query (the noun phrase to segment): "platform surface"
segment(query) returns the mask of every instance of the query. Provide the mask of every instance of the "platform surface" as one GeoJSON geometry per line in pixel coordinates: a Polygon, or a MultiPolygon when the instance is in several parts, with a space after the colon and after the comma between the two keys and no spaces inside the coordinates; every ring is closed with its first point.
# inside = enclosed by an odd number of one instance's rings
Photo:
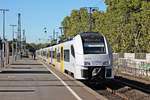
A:
{"type": "MultiPolygon", "coordinates": [[[[86,90],[84,86],[80,84],[77,84],[76,80],[72,80],[63,74],[56,71],[56,73],[62,80],[62,81],[55,76],[55,75],[52,74],[55,72],[53,68],[52,70],[54,71],[53,73],[44,66],[39,60],[35,60],[29,59],[25,58],[27,59],[19,60],[13,64],[10,65],[4,68],[2,72],[0,74],[0,100],[99,100],[99,98],[98,98],[90,92],[86,90]],[[65,85],[61,82],[63,81],[64,82],[67,84],[65,85]],[[69,87],[72,91],[71,91],[67,88],[69,87]],[[73,94],[72,92],[73,90],[73,94]]],[[[49,69],[51,69],[50,67],[49,65],[49,69]]]]}

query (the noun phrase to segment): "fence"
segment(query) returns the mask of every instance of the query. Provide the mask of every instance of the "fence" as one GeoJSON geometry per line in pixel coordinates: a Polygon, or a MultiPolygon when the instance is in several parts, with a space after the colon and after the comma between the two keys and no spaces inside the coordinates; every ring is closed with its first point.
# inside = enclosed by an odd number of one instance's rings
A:
{"type": "MultiPolygon", "coordinates": [[[[134,76],[145,78],[150,78],[150,61],[145,59],[133,59],[133,57],[131,58],[120,58],[119,54],[114,54],[113,59],[113,64],[115,73],[123,73],[128,74],[134,76]]],[[[144,57],[142,56],[143,57],[139,56],[142,58],[145,58],[145,55],[144,57]]]]}

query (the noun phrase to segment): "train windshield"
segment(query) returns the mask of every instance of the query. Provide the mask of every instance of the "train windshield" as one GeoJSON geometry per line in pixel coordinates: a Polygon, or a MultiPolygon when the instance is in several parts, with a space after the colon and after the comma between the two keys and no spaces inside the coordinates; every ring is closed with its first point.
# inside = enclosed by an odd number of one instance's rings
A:
{"type": "Polygon", "coordinates": [[[85,34],[81,34],[82,41],[83,45],[84,54],[105,54],[106,53],[105,44],[103,36],[102,36],[98,33],[83,33],[85,34]]]}

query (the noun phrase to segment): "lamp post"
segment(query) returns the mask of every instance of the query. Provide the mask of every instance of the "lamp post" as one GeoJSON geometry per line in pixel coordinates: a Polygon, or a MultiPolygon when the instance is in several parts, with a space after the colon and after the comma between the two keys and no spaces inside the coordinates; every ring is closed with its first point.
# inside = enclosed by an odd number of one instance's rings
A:
{"type": "Polygon", "coordinates": [[[63,31],[64,27],[59,27],[61,34],[62,35],[63,35],[63,31]]]}
{"type": "Polygon", "coordinates": [[[5,41],[5,12],[10,10],[8,9],[0,9],[1,12],[2,10],[3,16],[3,38],[5,41]]]}
{"type": "MultiPolygon", "coordinates": [[[[18,47],[18,40],[16,35],[15,44],[15,62],[17,59],[18,47]]],[[[19,32],[15,32],[17,36],[18,33],[19,32]]]]}
{"type": "Polygon", "coordinates": [[[14,41],[14,32],[15,34],[14,29],[17,25],[11,24],[10,25],[12,28],[12,38],[14,41]]]}
{"type": "Polygon", "coordinates": [[[2,43],[3,41],[2,46],[1,55],[2,53],[1,58],[1,67],[4,67],[4,63],[5,61],[4,57],[6,56],[5,43],[6,45],[5,32],[5,12],[10,10],[8,9],[0,9],[1,12],[2,10],[3,16],[3,39],[2,43]]]}
{"type": "Polygon", "coordinates": [[[89,14],[89,31],[91,32],[93,27],[92,20],[92,12],[99,9],[97,8],[99,7],[82,7],[88,10],[89,14]]]}
{"type": "Polygon", "coordinates": [[[14,27],[18,26],[16,25],[11,24],[10,26],[12,27],[12,64],[14,61],[14,55],[15,51],[14,46],[14,39],[15,41],[14,36],[14,27]]]}
{"type": "Polygon", "coordinates": [[[65,35],[64,30],[68,28],[69,27],[64,27],[63,26],[59,27],[59,28],[61,32],[61,35],[64,35],[65,38],[65,35]]]}

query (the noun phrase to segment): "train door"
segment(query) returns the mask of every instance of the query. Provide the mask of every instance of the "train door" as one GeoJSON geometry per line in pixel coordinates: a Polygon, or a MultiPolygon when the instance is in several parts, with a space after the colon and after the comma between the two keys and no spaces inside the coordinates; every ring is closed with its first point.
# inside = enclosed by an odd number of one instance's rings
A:
{"type": "Polygon", "coordinates": [[[60,64],[61,68],[61,72],[64,72],[64,49],[62,45],[61,47],[61,52],[60,57],[61,55],[60,59],[61,65],[60,64]]]}

